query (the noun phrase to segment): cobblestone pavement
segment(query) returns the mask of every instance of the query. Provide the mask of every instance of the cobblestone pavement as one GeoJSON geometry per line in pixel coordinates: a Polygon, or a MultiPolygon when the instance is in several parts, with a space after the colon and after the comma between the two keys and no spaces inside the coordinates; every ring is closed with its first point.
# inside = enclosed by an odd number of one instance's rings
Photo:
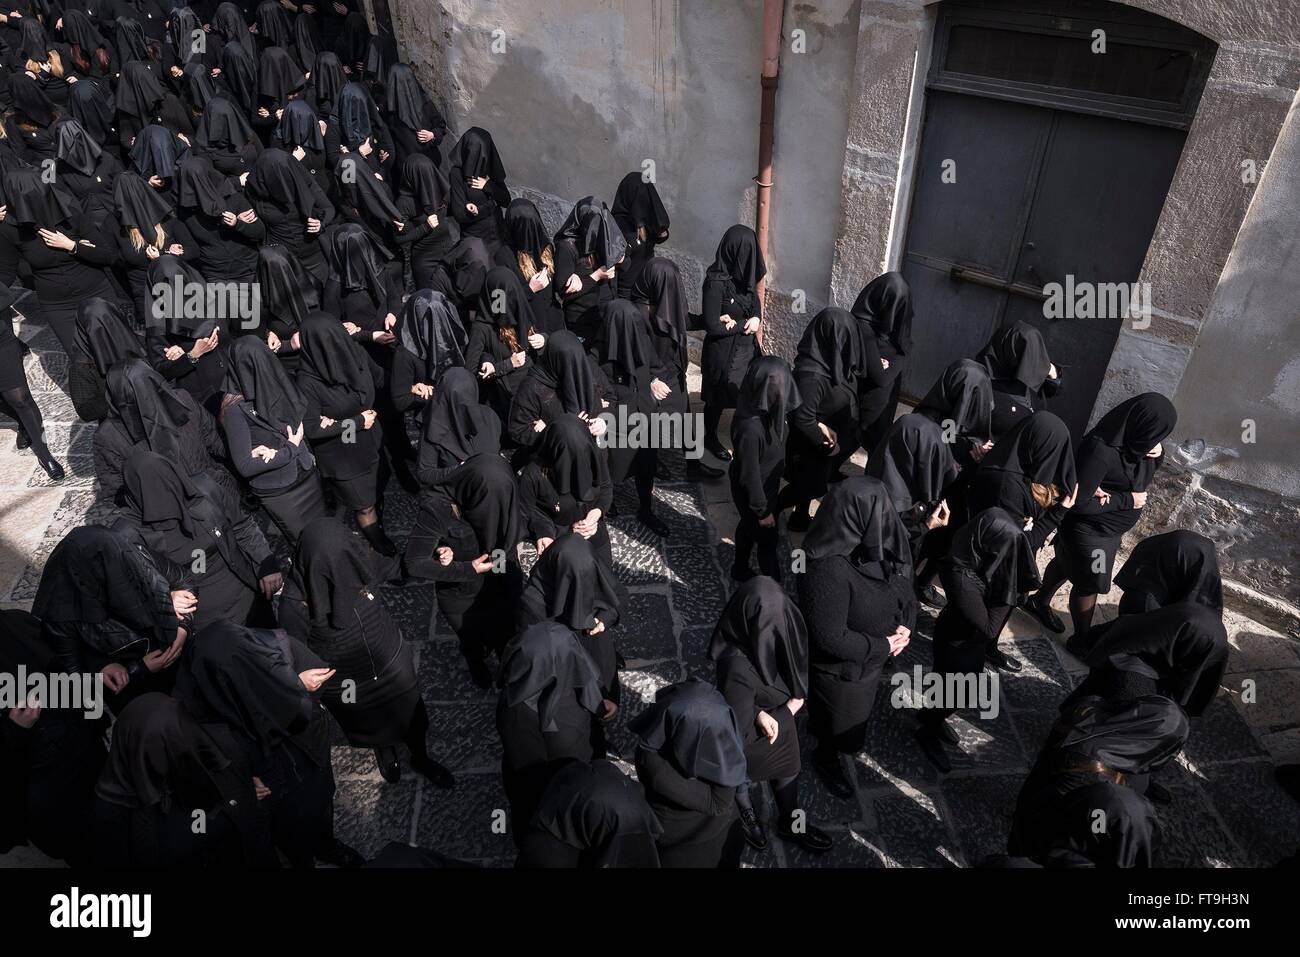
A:
{"type": "MultiPolygon", "coordinates": [[[[811,819],[835,834],[835,850],[818,859],[776,842],[763,853],[746,856],[751,866],[930,867],[967,866],[1003,849],[1017,792],[1063,696],[1081,677],[1081,665],[1032,620],[1017,612],[1002,641],[1025,668],[1002,681],[1000,714],[988,722],[963,712],[959,726],[963,751],[946,777],[930,768],[913,743],[914,716],[890,707],[888,689],[881,689],[865,750],[855,761],[858,794],[852,802],[835,799],[806,769],[800,788],[811,819]]],[[[1163,833],[1159,862],[1167,866],[1264,866],[1295,850],[1300,833],[1300,807],[1273,782],[1273,764],[1299,757],[1300,655],[1296,641],[1231,612],[1226,623],[1234,645],[1225,690],[1195,726],[1186,750],[1161,778],[1174,792],[1175,802],[1159,811],[1163,833]],[[1243,703],[1248,680],[1256,690],[1256,703],[1243,703]]],[[[494,867],[513,862],[510,836],[493,832],[494,810],[507,807],[499,778],[500,751],[494,727],[494,697],[469,683],[448,625],[435,614],[432,585],[384,588],[384,598],[415,649],[431,722],[430,750],[455,771],[459,782],[452,792],[436,790],[408,770],[396,785],[382,782],[370,751],[349,748],[338,738],[333,754],[338,786],[336,812],[339,835],[364,853],[373,854],[391,840],[409,841],[494,867]]],[[[669,484],[658,489],[659,511],[671,524],[672,536],[662,543],[639,528],[630,487],[618,490],[619,517],[611,522],[617,573],[630,589],[631,601],[617,634],[626,663],[623,713],[612,736],[613,747],[630,748],[626,723],[665,685],[691,676],[712,677],[705,654],[709,636],[727,596],[734,515],[724,481],[669,484]]],[[[69,529],[107,516],[95,500],[90,425],[80,424],[62,388],[65,361],[49,331],[27,328],[20,333],[34,348],[28,359],[29,381],[45,416],[52,447],[69,471],[64,484],[52,485],[29,453],[14,452],[12,423],[0,419],[0,607],[29,607],[45,556],[69,529]]],[[[386,503],[386,525],[400,545],[415,516],[414,500],[393,486],[386,503]]],[[[899,668],[929,664],[933,617],[925,617],[899,668]]],[[[0,863],[30,862],[32,854],[19,851],[0,863]]]]}

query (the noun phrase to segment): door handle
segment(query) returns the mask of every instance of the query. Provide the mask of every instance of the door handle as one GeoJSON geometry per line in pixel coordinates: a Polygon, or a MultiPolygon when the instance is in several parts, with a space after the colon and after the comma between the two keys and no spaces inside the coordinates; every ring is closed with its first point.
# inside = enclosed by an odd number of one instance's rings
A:
{"type": "Polygon", "coordinates": [[[989,273],[954,265],[950,267],[950,276],[955,279],[1016,294],[1041,301],[1045,301],[1049,298],[1041,287],[1037,287],[1022,283],[1009,281],[989,273]]]}

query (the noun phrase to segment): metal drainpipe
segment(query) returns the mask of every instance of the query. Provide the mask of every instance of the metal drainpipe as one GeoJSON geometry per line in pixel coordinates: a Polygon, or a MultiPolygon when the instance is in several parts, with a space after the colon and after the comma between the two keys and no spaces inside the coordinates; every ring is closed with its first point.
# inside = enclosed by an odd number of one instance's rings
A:
{"type": "MultiPolygon", "coordinates": [[[[773,159],[776,107],[784,9],[784,0],[764,0],[763,15],[763,56],[761,80],[762,95],[759,134],[759,173],[753,178],[757,184],[756,231],[759,247],[765,261],[768,261],[771,193],[773,185],[773,159]]],[[[764,301],[765,281],[757,284],[756,293],[761,310],[764,301]]]]}

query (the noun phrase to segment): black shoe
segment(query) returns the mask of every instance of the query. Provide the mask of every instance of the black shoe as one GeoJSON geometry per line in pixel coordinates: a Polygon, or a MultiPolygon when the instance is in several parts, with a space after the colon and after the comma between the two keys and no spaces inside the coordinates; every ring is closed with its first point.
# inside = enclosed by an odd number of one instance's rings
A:
{"type": "Polygon", "coordinates": [[[64,469],[52,456],[47,454],[38,458],[39,463],[50,478],[56,482],[60,482],[64,480],[66,476],[64,469]]]}
{"type": "Polygon", "coordinates": [[[934,726],[934,730],[940,740],[947,744],[955,747],[959,745],[960,741],[959,735],[949,722],[946,720],[934,726]]]}
{"type": "Polygon", "coordinates": [[[1039,601],[1036,596],[1031,595],[1027,598],[1022,607],[1029,614],[1041,623],[1048,630],[1057,634],[1064,633],[1065,625],[1062,619],[1050,606],[1039,601]]]}
{"type": "Polygon", "coordinates": [[[829,792],[834,796],[842,800],[852,800],[856,794],[855,789],[845,773],[838,755],[831,760],[823,761],[819,759],[814,755],[813,766],[815,772],[829,792]]]}
{"type": "Polygon", "coordinates": [[[1147,787],[1145,794],[1146,798],[1155,804],[1165,805],[1169,805],[1173,803],[1173,794],[1169,789],[1154,781],[1149,781],[1147,787]]]}
{"type": "Polygon", "coordinates": [[[796,844],[806,851],[815,854],[823,854],[833,849],[833,840],[827,833],[810,824],[805,824],[805,830],[801,833],[796,833],[789,829],[784,824],[777,829],[777,835],[781,840],[796,844]]]}
{"type": "Polygon", "coordinates": [[[917,592],[917,598],[922,604],[935,609],[941,609],[945,607],[947,603],[947,599],[937,588],[933,582],[917,592]]]}
{"type": "Polygon", "coordinates": [[[754,572],[748,566],[733,565],[730,571],[730,577],[734,582],[742,583],[754,577],[754,572]]]}
{"type": "Polygon", "coordinates": [[[467,659],[466,661],[472,682],[480,689],[487,690],[493,686],[493,674],[484,659],[467,659]]]}
{"type": "Polygon", "coordinates": [[[748,844],[752,847],[759,850],[765,849],[768,844],[767,834],[763,825],[752,808],[741,808],[740,817],[743,834],[748,844]]]}
{"type": "Polygon", "coordinates": [[[637,513],[638,520],[653,534],[662,538],[669,537],[670,531],[669,526],[652,512],[643,510],[637,513]]]}
{"type": "Polygon", "coordinates": [[[371,524],[360,528],[361,533],[372,549],[384,557],[395,557],[398,552],[393,542],[389,539],[380,523],[371,524]]]}
{"type": "Polygon", "coordinates": [[[717,479],[725,474],[724,470],[711,466],[705,464],[701,461],[697,460],[688,461],[686,470],[688,479],[698,480],[703,479],[717,479]]]}
{"type": "Polygon", "coordinates": [[[340,868],[359,868],[365,865],[365,858],[357,851],[336,838],[331,844],[317,853],[316,858],[320,862],[333,865],[340,868]]]}
{"type": "Polygon", "coordinates": [[[411,763],[414,770],[421,774],[433,784],[439,788],[450,789],[455,786],[455,779],[450,770],[427,756],[419,758],[413,755],[411,763]]]}
{"type": "Polygon", "coordinates": [[[790,532],[806,532],[810,526],[811,520],[811,516],[807,510],[796,510],[791,515],[787,524],[787,530],[790,532]]]}
{"type": "Polygon", "coordinates": [[[704,449],[709,453],[719,460],[725,462],[730,462],[733,458],[732,453],[715,438],[704,440],[704,449]]]}
{"type": "Polygon", "coordinates": [[[382,777],[387,783],[396,783],[400,781],[401,775],[401,767],[395,748],[375,748],[376,761],[382,777]]]}
{"type": "Polygon", "coordinates": [[[31,444],[30,438],[24,430],[19,429],[15,442],[15,448],[20,451],[28,449],[31,444]]]}
{"type": "Polygon", "coordinates": [[[939,732],[931,726],[923,726],[915,732],[917,740],[925,757],[942,773],[949,773],[952,769],[951,762],[946,752],[939,732]]]}
{"type": "Polygon", "coordinates": [[[986,663],[993,668],[1011,673],[1019,672],[1022,667],[1020,663],[1007,655],[995,646],[986,650],[986,663]]]}

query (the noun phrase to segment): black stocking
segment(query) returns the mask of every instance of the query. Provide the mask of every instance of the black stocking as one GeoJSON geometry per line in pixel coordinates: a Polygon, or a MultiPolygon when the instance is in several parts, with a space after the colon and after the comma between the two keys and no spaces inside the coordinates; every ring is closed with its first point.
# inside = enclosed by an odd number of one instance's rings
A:
{"type": "Polygon", "coordinates": [[[28,388],[22,387],[0,391],[0,402],[18,423],[20,431],[27,439],[34,453],[40,458],[49,458],[50,454],[45,443],[43,420],[40,410],[28,388]]]}

